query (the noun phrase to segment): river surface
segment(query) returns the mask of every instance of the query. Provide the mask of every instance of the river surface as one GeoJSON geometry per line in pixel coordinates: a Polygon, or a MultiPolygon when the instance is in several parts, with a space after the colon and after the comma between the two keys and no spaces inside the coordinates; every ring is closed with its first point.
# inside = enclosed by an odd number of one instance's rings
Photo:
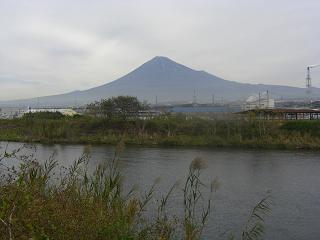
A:
{"type": "MultiPolygon", "coordinates": [[[[219,178],[220,188],[214,195],[214,209],[210,218],[203,237],[205,239],[226,239],[231,232],[239,236],[251,210],[265,195],[271,189],[273,202],[271,215],[266,219],[266,232],[265,239],[298,240],[313,240],[320,239],[320,152],[294,151],[238,150],[224,149],[189,148],[160,148],[126,147],[121,155],[120,166],[125,179],[125,184],[127,188],[134,185],[140,186],[138,191],[142,192],[152,184],[156,178],[160,177],[157,195],[165,194],[176,181],[182,182],[171,197],[169,207],[169,212],[180,215],[182,207],[182,188],[191,160],[199,156],[207,162],[207,168],[203,172],[202,178],[204,182],[208,182],[215,177],[219,178]]],[[[58,162],[65,166],[70,166],[74,160],[81,156],[85,146],[81,145],[40,145],[36,145],[37,150],[36,154],[39,159],[47,159],[55,151],[58,162]]],[[[94,169],[98,164],[111,159],[114,153],[114,147],[106,146],[91,146],[91,153],[92,157],[89,163],[89,168],[94,169]]],[[[10,143],[10,148],[14,148],[22,144],[10,143]]]]}

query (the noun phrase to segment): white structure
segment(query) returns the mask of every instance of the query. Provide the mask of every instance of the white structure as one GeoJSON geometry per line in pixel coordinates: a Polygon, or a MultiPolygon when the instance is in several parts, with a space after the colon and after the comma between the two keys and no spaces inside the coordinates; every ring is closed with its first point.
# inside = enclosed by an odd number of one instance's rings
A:
{"type": "Polygon", "coordinates": [[[243,107],[244,110],[261,109],[268,109],[273,108],[275,107],[275,103],[274,99],[270,98],[268,91],[267,92],[259,93],[260,94],[250,96],[246,101],[243,107]]]}
{"type": "Polygon", "coordinates": [[[73,116],[77,114],[77,112],[72,109],[67,109],[51,108],[36,109],[32,109],[29,107],[27,111],[24,113],[30,113],[47,112],[58,112],[66,116],[73,116]]]}

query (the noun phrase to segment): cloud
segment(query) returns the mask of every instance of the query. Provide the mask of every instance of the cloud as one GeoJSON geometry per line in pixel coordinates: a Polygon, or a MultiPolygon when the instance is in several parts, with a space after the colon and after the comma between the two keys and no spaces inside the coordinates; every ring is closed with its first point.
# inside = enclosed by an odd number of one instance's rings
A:
{"type": "MultiPolygon", "coordinates": [[[[0,82],[3,92],[1,99],[21,98],[21,94],[33,96],[62,93],[76,89],[86,89],[115,80],[156,55],[163,55],[196,69],[201,69],[224,78],[242,82],[290,85],[304,87],[305,66],[320,62],[320,49],[318,45],[320,16],[318,12],[320,5],[318,0],[303,1],[299,0],[223,0],[183,0],[168,1],[142,0],[75,1],[49,0],[1,0],[0,5],[0,76],[8,75],[14,77],[0,82]]],[[[320,86],[320,70],[313,69],[312,75],[315,86],[320,86]]]]}

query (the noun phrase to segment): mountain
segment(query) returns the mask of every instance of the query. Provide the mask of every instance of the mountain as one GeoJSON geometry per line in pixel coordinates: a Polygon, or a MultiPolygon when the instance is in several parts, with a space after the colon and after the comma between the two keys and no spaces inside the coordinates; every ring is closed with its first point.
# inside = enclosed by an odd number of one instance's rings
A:
{"type": "MultiPolygon", "coordinates": [[[[198,102],[211,102],[213,93],[218,102],[222,98],[227,101],[243,100],[250,95],[269,90],[271,96],[275,98],[304,98],[307,91],[303,88],[299,88],[286,86],[255,84],[247,84],[225,80],[216,76],[203,71],[197,71],[175,62],[166,57],[155,57],[121,78],[101,86],[82,91],[76,91],[64,94],[50,96],[37,98],[4,102],[0,105],[21,106],[35,106],[39,104],[42,106],[64,106],[77,104],[81,105],[112,96],[125,95],[137,96],[141,100],[145,100],[150,103],[154,103],[157,96],[158,103],[165,102],[191,102],[195,91],[198,102]]],[[[316,96],[320,94],[320,89],[314,88],[312,94],[316,96]]]]}

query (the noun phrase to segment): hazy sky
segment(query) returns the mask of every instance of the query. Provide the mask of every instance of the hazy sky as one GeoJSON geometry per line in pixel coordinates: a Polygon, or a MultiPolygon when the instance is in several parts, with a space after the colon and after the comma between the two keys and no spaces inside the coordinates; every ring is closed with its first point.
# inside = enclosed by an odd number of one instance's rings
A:
{"type": "MultiPolygon", "coordinates": [[[[104,0],[0,0],[0,100],[22,98],[55,94],[76,90],[82,90],[109,82],[127,73],[155,56],[166,56],[178,62],[198,70],[203,70],[226,79],[243,82],[289,85],[303,87],[305,83],[305,69],[308,64],[320,63],[320,0],[161,0],[104,0]]],[[[314,86],[320,87],[320,67],[312,72],[314,86]]]]}

